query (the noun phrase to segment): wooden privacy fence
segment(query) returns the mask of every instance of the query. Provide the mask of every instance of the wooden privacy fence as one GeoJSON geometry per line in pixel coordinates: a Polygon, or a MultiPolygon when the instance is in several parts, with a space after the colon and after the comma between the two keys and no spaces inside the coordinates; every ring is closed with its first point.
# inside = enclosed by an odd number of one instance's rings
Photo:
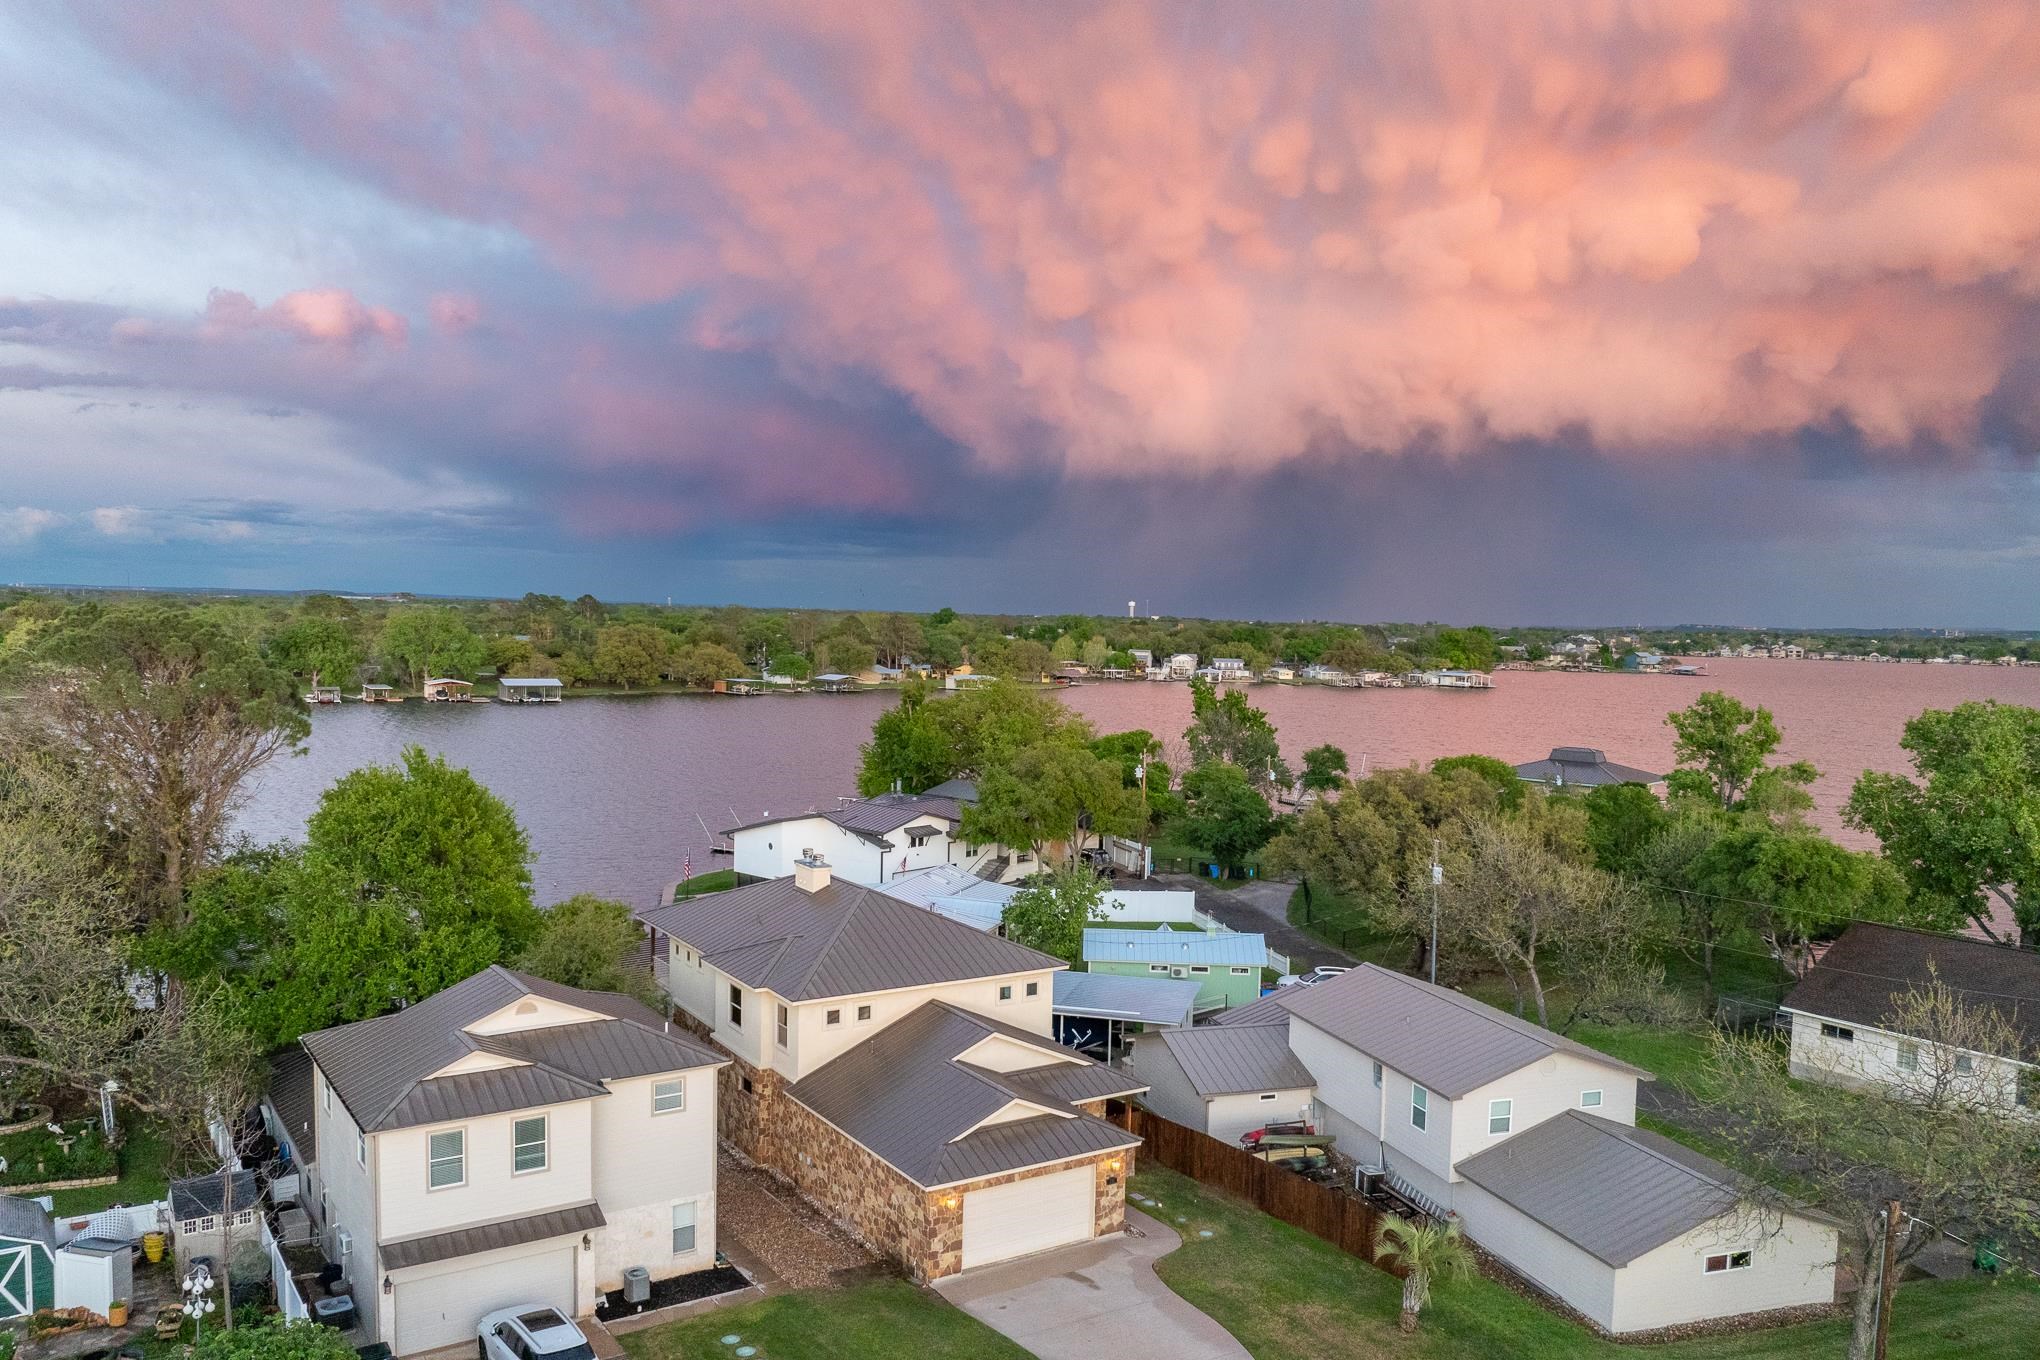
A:
{"type": "Polygon", "coordinates": [[[1382,1211],[1366,1201],[1262,1161],[1238,1147],[1172,1121],[1131,1103],[1113,1102],[1109,1112],[1120,1125],[1144,1140],[1139,1155],[1167,1168],[1245,1200],[1271,1216],[1314,1235],[1398,1278],[1402,1272],[1379,1261],[1375,1246],[1382,1211]]]}

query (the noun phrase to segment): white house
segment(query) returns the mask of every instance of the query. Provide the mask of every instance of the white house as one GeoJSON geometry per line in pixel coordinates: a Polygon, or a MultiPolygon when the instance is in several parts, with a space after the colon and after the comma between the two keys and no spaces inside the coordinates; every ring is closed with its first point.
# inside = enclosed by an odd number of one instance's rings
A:
{"type": "Polygon", "coordinates": [[[1023,878],[1039,869],[1031,850],[968,843],[961,836],[962,808],[978,800],[974,782],[954,779],[921,794],[888,793],[869,798],[842,798],[835,807],[767,817],[729,830],[735,870],[741,883],[791,875],[796,861],[810,854],[827,862],[837,877],[866,886],[879,887],[902,874],[936,865],[949,865],[998,883],[1023,878]]]}
{"type": "Polygon", "coordinates": [[[644,1266],[656,1280],[708,1267],[715,1261],[717,1070],[726,1058],[629,998],[565,987],[494,966],[395,1014],[307,1034],[319,1174],[319,1217],[328,1258],[342,1265],[366,1331],[400,1355],[472,1342],[483,1314],[512,1305],[550,1305],[571,1317],[591,1313],[599,1291],[620,1288],[625,1268],[644,1266]]]}
{"type": "Polygon", "coordinates": [[[1315,1080],[1288,1045],[1288,1026],[1278,1023],[1155,1030],[1142,1036],[1133,1049],[1132,1069],[1149,1088],[1142,1103],[1169,1119],[1228,1142],[1273,1122],[1315,1119],[1315,1080]]]}
{"type": "Polygon", "coordinates": [[[1170,656],[1166,664],[1167,678],[1174,680],[1187,680],[1193,676],[1197,669],[1198,658],[1196,654],[1186,653],[1177,653],[1170,656]]]}
{"type": "Polygon", "coordinates": [[[1790,1070],[1795,1077],[1848,1087],[1896,1090],[1945,1082],[2040,1116],[2040,953],[1968,938],[1859,922],[1838,937],[1783,1002],[1780,1010],[1791,1022],[1790,1070]],[[1941,1052],[1936,1045],[1900,1031],[1893,1017],[1894,1000],[1911,988],[1925,989],[1937,978],[1972,1006],[1999,1012],[2009,1022],[2018,1052],[1941,1052]]]}

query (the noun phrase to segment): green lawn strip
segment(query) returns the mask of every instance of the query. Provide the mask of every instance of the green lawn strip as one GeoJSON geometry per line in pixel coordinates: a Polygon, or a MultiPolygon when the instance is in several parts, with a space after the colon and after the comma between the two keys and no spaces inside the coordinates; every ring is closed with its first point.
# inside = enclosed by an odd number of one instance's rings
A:
{"type": "Polygon", "coordinates": [[[1145,930],[1149,931],[1160,930],[1177,931],[1191,933],[1201,933],[1200,927],[1188,922],[1122,920],[1109,918],[1090,921],[1091,928],[1110,929],[1145,930]]]}
{"type": "Polygon", "coordinates": [[[1699,1030],[1627,1024],[1578,1023],[1569,1031],[1569,1038],[1653,1073],[1659,1081],[1666,1082],[1697,1096],[1704,1096],[1713,1044],[1708,1034],[1699,1030]]]}
{"type": "MultiPolygon", "coordinates": [[[[1159,1202],[1159,1207],[1135,1205],[1183,1234],[1184,1245],[1156,1263],[1158,1274],[1175,1292],[1217,1320],[1259,1360],[1303,1360],[1417,1356],[1437,1360],[1565,1360],[1652,1356],[1670,1360],[1812,1360],[1843,1355],[1847,1324],[1839,1320],[1645,1347],[1615,1346],[1489,1279],[1440,1285],[1413,1341],[1398,1334],[1399,1282],[1329,1244],[1171,1172],[1153,1167],[1140,1172],[1130,1188],[1159,1202]]],[[[1894,1311],[1893,1357],[1928,1360],[1959,1356],[1998,1360],[2031,1354],[2031,1336],[2040,1323],[2040,1287],[2008,1281],[1923,1282],[1903,1286],[1894,1311]]]]}
{"type": "Polygon", "coordinates": [[[720,869],[697,874],[678,884],[675,889],[675,899],[728,890],[737,886],[737,874],[733,869],[720,869]]]}
{"type": "Polygon", "coordinates": [[[708,1360],[730,1356],[735,1348],[721,1344],[720,1337],[733,1334],[757,1349],[758,1360],[969,1360],[1028,1360],[1030,1353],[933,1293],[900,1280],[886,1279],[847,1288],[786,1293],[741,1306],[718,1309],[688,1320],[620,1335],[618,1339],[632,1360],[708,1360]]]}
{"type": "Polygon", "coordinates": [[[52,1192],[53,1212],[64,1217],[93,1213],[116,1204],[131,1205],[151,1203],[163,1199],[167,1193],[169,1179],[166,1166],[169,1149],[155,1126],[144,1121],[128,1125],[125,1141],[119,1151],[121,1178],[112,1184],[52,1192]]]}

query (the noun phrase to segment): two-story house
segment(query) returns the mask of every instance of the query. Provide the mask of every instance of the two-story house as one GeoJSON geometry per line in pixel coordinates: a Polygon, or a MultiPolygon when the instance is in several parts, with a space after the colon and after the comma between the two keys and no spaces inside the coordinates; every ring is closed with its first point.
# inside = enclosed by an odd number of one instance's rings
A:
{"type": "Polygon", "coordinates": [[[837,878],[877,888],[908,872],[945,864],[997,883],[1026,877],[1040,868],[1031,849],[969,843],[962,838],[962,809],[978,799],[975,783],[958,778],[920,794],[886,793],[870,798],[843,798],[835,807],[764,818],[726,831],[733,848],[733,866],[740,884],[790,875],[797,860],[810,854],[828,863],[837,878]]]}
{"type": "MultiPolygon", "coordinates": [[[[1470,997],[1370,963],[1313,986],[1286,988],[1219,1019],[1219,1030],[1243,1036],[1237,1047],[1171,1034],[1165,1044],[1172,1056],[1228,1063],[1267,1105],[1277,1119],[1302,1097],[1267,1040],[1270,1029],[1286,1024],[1288,1048],[1314,1081],[1308,1109],[1338,1148],[1432,1214],[1455,1213],[1475,1241],[1610,1333],[1620,1334],[1721,1317],[1833,1301],[1837,1239],[1834,1224],[1804,1209],[1762,1198],[1732,1170],[1635,1126],[1638,1083],[1651,1074],[1470,997]]],[[[1136,1049],[1136,1067],[1146,1077],[1150,1054],[1136,1049]]],[[[1227,1083],[1222,1071],[1203,1080],[1214,1089],[1227,1083]]]]}
{"type": "Polygon", "coordinates": [[[711,1266],[715,1260],[716,1070],[728,1060],[697,1038],[627,997],[566,987],[493,966],[402,1011],[304,1036],[313,1137],[299,1146],[317,1146],[317,1212],[328,1258],[342,1265],[367,1333],[402,1355],[473,1340],[478,1319],[493,1309],[526,1304],[554,1306],[570,1317],[589,1314],[600,1291],[619,1288],[626,1268],[644,1266],[656,1280],[711,1266]]]}
{"type": "Polygon", "coordinates": [[[2040,1116],[2040,953],[1980,940],[1878,924],[1856,923],[1839,936],[1780,1005],[1791,1024],[1790,1071],[1801,1079],[1904,1096],[1909,1091],[1947,1090],[2040,1116]],[[1924,990],[1938,983],[1947,987],[1972,1008],[1997,1012],[2006,1022],[2008,1041],[2003,1052],[1947,1051],[1924,1035],[1906,1033],[1895,1013],[1898,1000],[1911,990],[1924,990]]]}
{"type": "Polygon", "coordinates": [[[835,879],[828,865],[813,857],[797,861],[793,875],[683,901],[642,914],[653,930],[658,974],[679,1011],[732,1058],[722,1078],[722,1134],[921,1280],[1117,1230],[1124,1220],[1124,1184],[1138,1140],[1102,1118],[1105,1100],[1140,1090],[1138,1082],[1060,1047],[1052,1038],[1052,978],[1063,962],[860,885],[835,879]]]}

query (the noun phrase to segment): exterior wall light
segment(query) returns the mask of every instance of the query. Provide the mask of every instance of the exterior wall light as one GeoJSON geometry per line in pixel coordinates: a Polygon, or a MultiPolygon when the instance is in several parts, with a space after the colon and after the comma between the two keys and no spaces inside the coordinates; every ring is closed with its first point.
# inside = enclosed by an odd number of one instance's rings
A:
{"type": "Polygon", "coordinates": [[[381,1287],[383,1294],[387,1296],[392,1293],[393,1286],[390,1277],[386,1275],[382,1280],[381,1287]]]}

